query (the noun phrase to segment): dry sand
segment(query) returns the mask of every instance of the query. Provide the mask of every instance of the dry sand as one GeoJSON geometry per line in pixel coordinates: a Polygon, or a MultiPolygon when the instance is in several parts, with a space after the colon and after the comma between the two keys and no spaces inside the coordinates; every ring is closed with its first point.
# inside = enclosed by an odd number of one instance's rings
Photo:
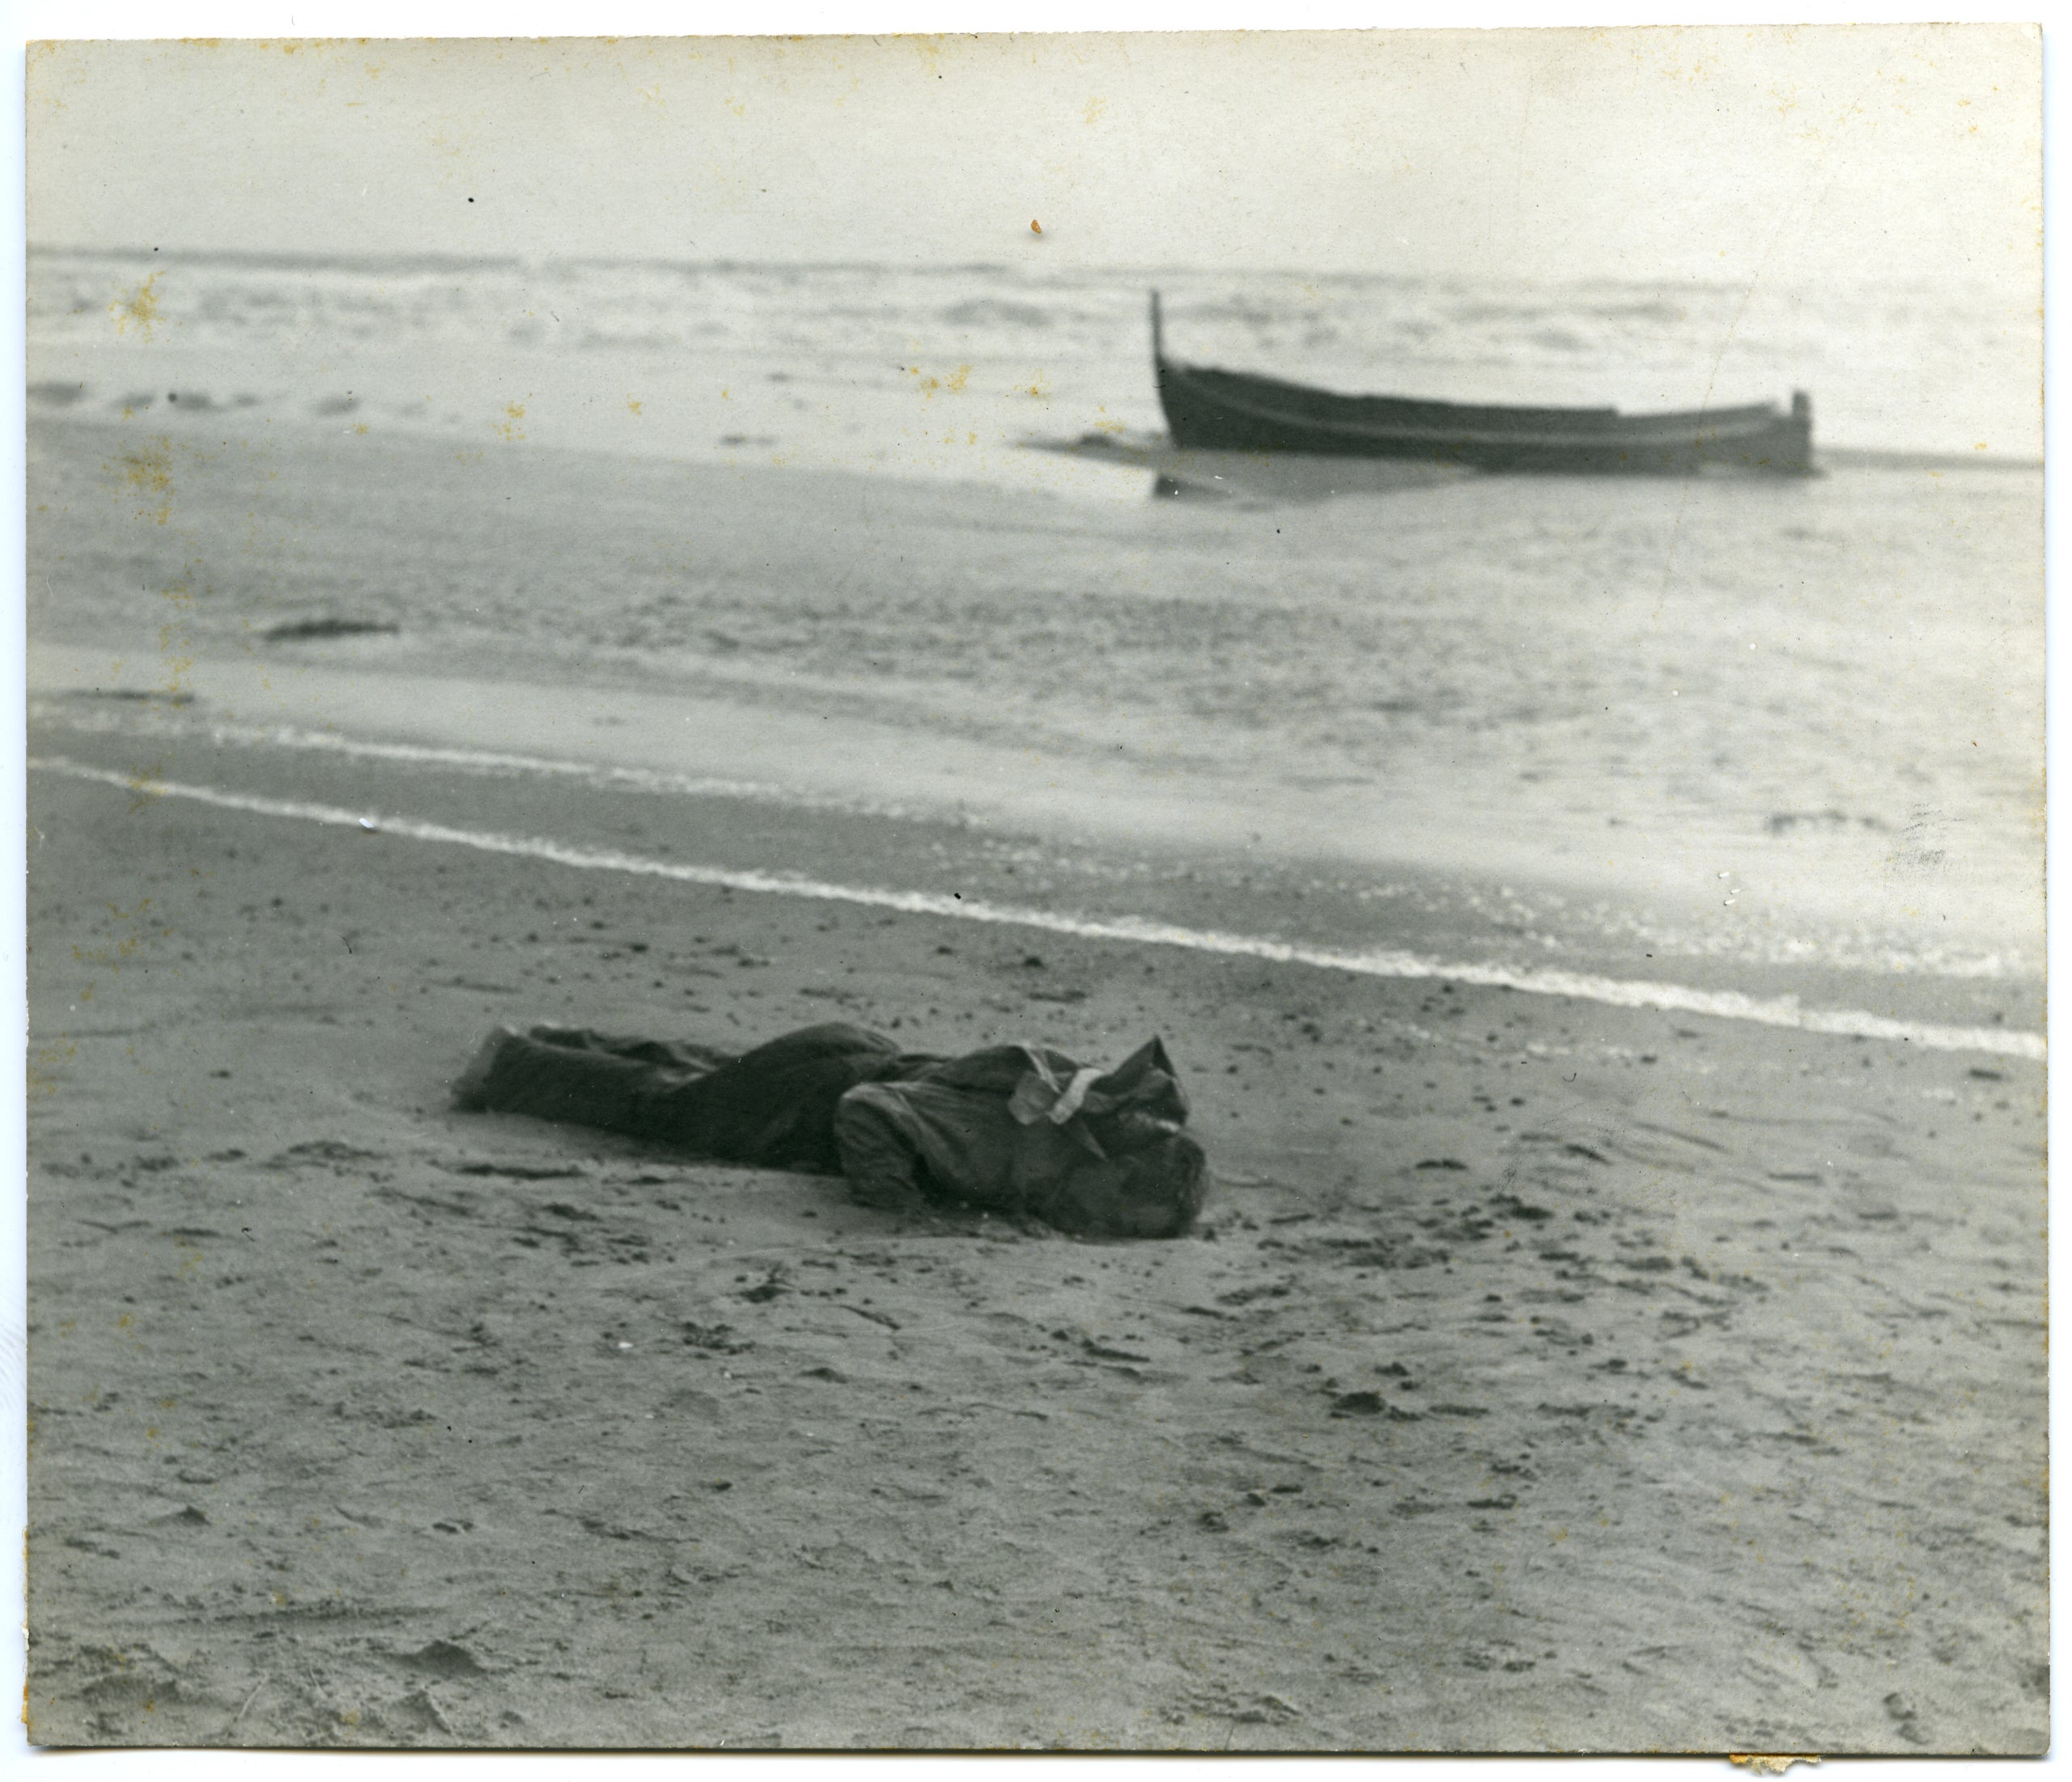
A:
{"type": "MultiPolygon", "coordinates": [[[[2038,1750],[2047,1742],[2041,1070],[2035,1065],[1456,986],[1390,982],[658,883],[183,804],[36,774],[32,801],[30,1725],[40,1743],[2038,1750]],[[1023,1034],[1110,1059],[1156,1031],[1182,1063],[1220,1183],[1202,1231],[1172,1244],[1092,1245],[976,1219],[914,1224],[847,1206],[838,1182],[700,1165],[582,1131],[448,1111],[447,1084],[488,1024],[535,1016],[724,1042],[841,1016],[941,1050],[1023,1034]]],[[[552,834],[583,792],[540,787],[534,826],[552,834]]]]}

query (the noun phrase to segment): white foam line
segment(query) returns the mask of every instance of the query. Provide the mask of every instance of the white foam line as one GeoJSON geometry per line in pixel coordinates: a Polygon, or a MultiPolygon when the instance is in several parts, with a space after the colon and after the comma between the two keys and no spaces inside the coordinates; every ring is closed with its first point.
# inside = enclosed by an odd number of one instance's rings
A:
{"type": "Polygon", "coordinates": [[[2044,1036],[2022,1031],[1906,1022],[1862,1011],[1803,1008],[1795,997],[1760,998],[1734,992],[1564,972],[1441,961],[1392,951],[1346,952],[1132,918],[1089,919],[930,892],[836,885],[788,874],[690,864],[571,845],[548,838],[470,829],[319,804],[129,775],[55,757],[30,757],[28,768],[121,787],[142,796],[181,798],[221,808],[545,861],[579,869],[618,872],[766,894],[843,902],[902,912],[1306,965],[1365,976],[1411,980],[1441,979],[1628,1008],[1651,1008],[1819,1033],[1881,1039],[1939,1050],[1983,1052],[2041,1061],[2044,1055],[2044,1036]]]}
{"type": "MultiPolygon", "coordinates": [[[[31,702],[32,721],[89,734],[204,735],[219,745],[291,749],[355,758],[447,767],[486,776],[533,774],[603,787],[625,787],[648,793],[715,798],[812,810],[980,829],[964,801],[922,805],[807,790],[769,783],[683,774],[664,770],[451,745],[377,741],[332,732],[199,719],[141,705],[117,711],[70,709],[61,698],[41,698],[31,702]]],[[[1843,944],[1830,951],[1829,962],[1870,970],[1908,971],[1941,978],[2000,980],[2011,974],[2000,953],[1953,958],[1934,953],[1917,956],[1898,953],[1866,959],[1843,944]]],[[[1802,964],[1807,948],[1786,944],[1749,955],[1756,964],[1802,964]]]]}

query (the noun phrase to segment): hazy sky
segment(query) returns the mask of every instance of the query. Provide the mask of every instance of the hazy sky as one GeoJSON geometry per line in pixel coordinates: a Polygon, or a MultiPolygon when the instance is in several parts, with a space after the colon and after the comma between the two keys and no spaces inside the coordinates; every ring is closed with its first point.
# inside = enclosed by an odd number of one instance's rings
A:
{"type": "Polygon", "coordinates": [[[1794,286],[1842,277],[1987,276],[2032,292],[2040,264],[2039,60],[2033,35],[2015,27],[1903,27],[1350,34],[321,44],[69,44],[31,53],[29,235],[32,243],[365,252],[1252,266],[1488,275],[1762,278],[1794,286]]]}

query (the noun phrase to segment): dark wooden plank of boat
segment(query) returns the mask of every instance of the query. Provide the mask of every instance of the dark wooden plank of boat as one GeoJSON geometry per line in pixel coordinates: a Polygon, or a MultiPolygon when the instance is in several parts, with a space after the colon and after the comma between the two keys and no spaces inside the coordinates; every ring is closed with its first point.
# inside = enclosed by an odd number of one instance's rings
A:
{"type": "Polygon", "coordinates": [[[1175,442],[1195,449],[1360,456],[1428,457],[1496,469],[1612,473],[1672,473],[1720,465],[1798,473],[1810,469],[1810,418],[1802,401],[1790,415],[1769,404],[1725,409],[1628,416],[1606,409],[1509,409],[1384,397],[1347,397],[1288,382],[1159,360],[1157,367],[1161,399],[1175,442]]]}

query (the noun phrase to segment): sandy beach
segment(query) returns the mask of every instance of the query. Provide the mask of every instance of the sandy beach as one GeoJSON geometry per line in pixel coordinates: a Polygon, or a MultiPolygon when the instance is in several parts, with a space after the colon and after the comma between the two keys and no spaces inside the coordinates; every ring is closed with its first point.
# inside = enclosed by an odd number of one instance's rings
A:
{"type": "MultiPolygon", "coordinates": [[[[307,759],[123,728],[151,702],[120,699],[106,735],[40,730],[31,749],[129,771],[138,786],[32,773],[30,1727],[39,1743],[1179,1749],[2040,1750],[2047,1741],[2040,1067],[2028,1062],[1455,985],[1399,981],[673,883],[154,795],[154,780],[327,794],[307,759]],[[448,1084],[487,1025],[531,1017],[742,1043],[837,1016],[942,1051],[1025,1034],[1101,1059],[1161,1033],[1182,1069],[1218,1182],[1201,1230],[1173,1244],[1091,1245],[979,1219],[909,1223],[848,1206],[838,1182],[701,1165],[586,1132],[447,1111],[448,1084]]],[[[941,839],[919,820],[824,818],[854,880],[884,883],[941,839]]],[[[534,834],[581,834],[595,797],[538,779],[495,791],[534,834]]],[[[487,783],[422,762],[377,789],[387,810],[465,808],[487,783]]],[[[775,818],[749,798],[696,806],[696,839],[753,856],[775,818]]]]}
{"type": "Polygon", "coordinates": [[[27,59],[27,1737],[40,1747],[393,1750],[1207,1753],[2038,1754],[2049,1749],[2041,37],[2032,25],[1841,28],[45,41],[27,59]],[[839,1020],[933,1055],[1024,1041],[1112,1068],[1156,1036],[1176,1065],[1212,1182],[1199,1222],[1173,1241],[1092,1241],[1000,1213],[864,1208],[838,1178],[720,1165],[594,1131],[453,1107],[455,1082],[496,1025],[546,1023],[732,1049],[839,1020]]]}
{"type": "Polygon", "coordinates": [[[39,42],[27,61],[27,1734],[39,1746],[575,1751],[2038,1754],[2049,1749],[2040,32],[2032,26],[39,42]],[[1156,1036],[1176,1063],[1213,1184],[1199,1224],[1174,1241],[1091,1241],[1001,1214],[865,1209],[837,1178],[720,1165],[597,1131],[453,1108],[454,1084],[495,1026],[545,1023],[738,1050],[835,1020],[936,1055],[1023,1041],[1112,1069],[1156,1036]]]}

